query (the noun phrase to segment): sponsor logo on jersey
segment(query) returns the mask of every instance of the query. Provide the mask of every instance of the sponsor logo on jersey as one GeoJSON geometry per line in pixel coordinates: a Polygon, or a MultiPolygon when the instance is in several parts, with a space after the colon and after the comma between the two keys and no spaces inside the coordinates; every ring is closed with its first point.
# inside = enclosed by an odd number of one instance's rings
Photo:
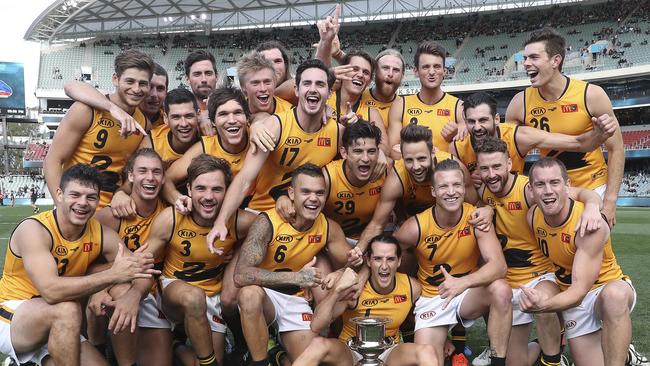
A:
{"type": "Polygon", "coordinates": [[[353,198],[353,194],[351,192],[347,191],[342,191],[338,193],[337,194],[337,198],[342,199],[349,199],[353,198]]]}
{"type": "Polygon", "coordinates": [[[302,320],[307,322],[311,322],[313,317],[313,314],[309,313],[302,313],[302,320]]]}
{"type": "Polygon", "coordinates": [[[449,109],[437,109],[437,116],[450,116],[450,114],[451,114],[449,109]]]}
{"type": "Polygon", "coordinates": [[[135,233],[143,227],[142,225],[138,224],[134,225],[132,225],[126,228],[125,229],[125,234],[131,234],[135,233]]]}
{"type": "Polygon", "coordinates": [[[319,137],[317,141],[317,146],[322,147],[330,147],[331,145],[331,139],[326,137],[319,137]]]}
{"type": "Polygon", "coordinates": [[[196,237],[197,234],[194,231],[186,229],[182,229],[177,232],[177,234],[178,236],[185,239],[188,239],[196,237]]]}
{"type": "Polygon", "coordinates": [[[546,237],[547,235],[547,233],[543,228],[537,227],[536,230],[537,235],[540,237],[546,237]]]}
{"type": "Polygon", "coordinates": [[[540,116],[546,113],[546,109],[542,107],[535,107],[537,108],[533,108],[530,112],[533,116],[540,116]]]}
{"type": "Polygon", "coordinates": [[[369,190],[369,195],[371,196],[375,195],[380,194],[381,190],[381,187],[374,187],[369,190]]]}
{"type": "Polygon", "coordinates": [[[563,243],[570,244],[571,240],[571,235],[566,233],[562,233],[561,236],[561,240],[563,243]]]}
{"type": "Polygon", "coordinates": [[[308,243],[310,244],[321,243],[322,239],[322,235],[318,234],[314,234],[316,235],[309,235],[308,238],[308,243]]]}
{"type": "Polygon", "coordinates": [[[285,144],[289,146],[294,146],[298,145],[302,142],[301,138],[297,137],[290,136],[285,140],[285,144]]]}
{"type": "Polygon", "coordinates": [[[362,306],[368,307],[372,307],[378,304],[379,302],[379,300],[377,299],[367,299],[362,301],[362,306]]]}
{"type": "Polygon", "coordinates": [[[394,302],[395,304],[402,303],[407,301],[407,296],[405,295],[395,295],[394,298],[394,302]]]}
{"type": "Polygon", "coordinates": [[[109,128],[110,128],[114,127],[115,123],[114,121],[109,119],[102,118],[98,121],[98,125],[102,127],[109,128]]]}
{"type": "Polygon", "coordinates": [[[241,162],[241,158],[238,158],[236,159],[232,161],[231,160],[231,165],[239,164],[241,162]]]}
{"type": "Polygon", "coordinates": [[[495,207],[496,205],[496,204],[493,198],[492,197],[488,197],[487,200],[488,205],[493,206],[491,207],[495,207]]]}
{"type": "Polygon", "coordinates": [[[574,328],[577,324],[575,320],[569,320],[565,322],[565,327],[566,329],[570,329],[574,328]]]}
{"type": "Polygon", "coordinates": [[[418,108],[409,108],[407,111],[408,114],[413,116],[417,116],[421,114],[422,114],[422,109],[418,108]]]}
{"type": "Polygon", "coordinates": [[[470,234],[470,230],[469,226],[467,226],[461,230],[458,231],[458,238],[463,238],[461,237],[469,236],[470,234]]]}
{"type": "Polygon", "coordinates": [[[216,315],[213,315],[212,317],[212,321],[219,324],[225,324],[225,322],[221,318],[216,315]]]}
{"type": "Polygon", "coordinates": [[[591,175],[592,180],[596,180],[598,178],[605,176],[607,173],[606,169],[601,169],[595,173],[591,175]]]}
{"type": "Polygon", "coordinates": [[[436,314],[436,312],[434,311],[430,311],[423,313],[419,315],[419,318],[423,320],[427,320],[433,318],[436,314]]]}
{"type": "Polygon", "coordinates": [[[374,102],[376,101],[371,100],[369,100],[366,102],[368,106],[375,107],[378,105],[374,102]]]}
{"type": "Polygon", "coordinates": [[[523,209],[522,204],[520,201],[516,201],[514,202],[508,202],[508,210],[511,211],[517,210],[521,210],[523,209]]]}
{"type": "Polygon", "coordinates": [[[275,240],[281,243],[288,243],[292,241],[293,240],[293,236],[292,235],[284,234],[280,234],[276,236],[275,240]]]}
{"type": "Polygon", "coordinates": [[[84,252],[88,252],[92,251],[93,245],[92,241],[87,243],[83,243],[83,247],[82,251],[84,252]]]}
{"type": "Polygon", "coordinates": [[[68,250],[65,246],[59,245],[60,246],[56,246],[54,250],[54,253],[59,256],[64,256],[68,254],[68,250]]]}
{"type": "Polygon", "coordinates": [[[440,236],[436,235],[430,235],[432,236],[427,236],[424,241],[425,243],[429,244],[437,242],[440,238],[440,236]]]}
{"type": "Polygon", "coordinates": [[[562,113],[571,113],[578,112],[578,108],[577,104],[570,104],[568,105],[561,105],[562,113]]]}

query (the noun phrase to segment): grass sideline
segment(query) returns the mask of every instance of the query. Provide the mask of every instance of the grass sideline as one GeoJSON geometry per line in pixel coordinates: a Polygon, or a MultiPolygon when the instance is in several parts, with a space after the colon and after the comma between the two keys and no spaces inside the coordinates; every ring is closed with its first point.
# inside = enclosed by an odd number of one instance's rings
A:
{"type": "MultiPolygon", "coordinates": [[[[613,246],[618,262],[622,266],[624,273],[630,276],[636,288],[638,296],[635,309],[632,314],[633,332],[633,339],[638,351],[650,356],[650,327],[646,326],[650,323],[650,281],[644,281],[650,278],[650,268],[645,261],[650,252],[647,246],[650,241],[650,208],[619,208],[617,212],[617,224],[613,231],[613,246]]],[[[11,233],[20,220],[33,214],[30,206],[17,206],[13,208],[5,206],[0,208],[0,269],[4,264],[6,247],[11,233]]],[[[468,344],[474,353],[473,357],[478,355],[487,344],[487,337],[483,320],[479,320],[473,327],[468,330],[468,344]]],[[[42,207],[42,211],[48,208],[42,207]]]]}

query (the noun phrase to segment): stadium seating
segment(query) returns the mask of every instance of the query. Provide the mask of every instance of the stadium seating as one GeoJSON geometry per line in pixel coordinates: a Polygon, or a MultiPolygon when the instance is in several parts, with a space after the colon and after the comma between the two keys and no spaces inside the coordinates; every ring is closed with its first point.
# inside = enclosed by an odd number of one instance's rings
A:
{"type": "Polygon", "coordinates": [[[650,148],[650,130],[642,130],[640,131],[622,131],[623,139],[626,149],[646,149],[650,148]]]}
{"type": "Polygon", "coordinates": [[[46,187],[43,178],[38,176],[34,178],[28,175],[12,175],[14,176],[0,177],[0,185],[2,188],[6,198],[8,198],[10,192],[14,192],[16,198],[29,198],[30,194],[30,188],[35,187],[38,189],[39,197],[41,197],[45,191],[46,187]]]}
{"type": "Polygon", "coordinates": [[[29,144],[24,157],[25,160],[34,161],[43,161],[49,149],[50,145],[44,144],[29,144]]]}
{"type": "MultiPolygon", "coordinates": [[[[617,68],[650,63],[650,22],[644,15],[650,7],[650,0],[636,1],[610,2],[593,5],[573,5],[525,11],[474,14],[455,17],[416,19],[386,23],[376,22],[359,25],[343,24],[340,36],[343,49],[362,48],[374,55],[389,46],[402,51],[409,69],[413,68],[413,57],[418,43],[425,39],[434,39],[443,45],[455,62],[445,83],[454,84],[519,79],[526,77],[521,64],[516,63],[513,56],[519,51],[528,31],[539,28],[539,18],[557,28],[567,39],[568,51],[564,67],[565,74],[617,68]],[[607,45],[604,51],[593,56],[588,50],[591,45],[600,41],[607,45]]],[[[294,65],[314,55],[311,45],[318,41],[318,34],[314,26],[306,28],[276,29],[269,31],[253,31],[213,34],[208,36],[196,34],[147,36],[137,38],[121,37],[76,43],[42,50],[38,88],[43,89],[62,89],[64,81],[80,77],[81,66],[92,66],[92,84],[106,90],[111,89],[110,77],[113,71],[113,58],[123,49],[137,47],[152,55],[170,74],[170,87],[177,87],[183,80],[184,71],[181,63],[189,52],[198,49],[208,50],[215,55],[218,69],[222,71],[235,65],[240,56],[251,47],[264,40],[277,39],[287,44],[294,65]]],[[[419,83],[411,72],[406,72],[405,82],[409,88],[419,88],[419,83]]]]}

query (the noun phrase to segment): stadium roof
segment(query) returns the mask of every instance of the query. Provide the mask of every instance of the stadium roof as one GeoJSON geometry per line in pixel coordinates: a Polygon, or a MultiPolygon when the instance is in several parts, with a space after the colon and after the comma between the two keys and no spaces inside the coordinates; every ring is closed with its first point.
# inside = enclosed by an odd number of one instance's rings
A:
{"type": "Polygon", "coordinates": [[[352,1],[308,0],[56,0],[31,25],[24,36],[26,40],[54,42],[80,39],[114,34],[180,32],[211,32],[241,29],[302,26],[312,24],[332,12],[337,2],[342,4],[342,22],[359,22],[478,12],[552,5],[580,1],[576,0],[356,0],[352,1]]]}

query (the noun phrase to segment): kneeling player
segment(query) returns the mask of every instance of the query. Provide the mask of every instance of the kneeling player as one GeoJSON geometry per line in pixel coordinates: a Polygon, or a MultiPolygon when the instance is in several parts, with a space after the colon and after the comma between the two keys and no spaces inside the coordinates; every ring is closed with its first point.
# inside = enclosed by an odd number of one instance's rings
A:
{"type": "Polygon", "coordinates": [[[417,365],[439,365],[433,346],[408,343],[400,344],[399,328],[409,314],[414,303],[420,296],[421,286],[417,280],[403,273],[396,273],[401,261],[401,249],[396,238],[389,235],[379,235],[371,240],[368,249],[368,265],[370,269],[370,276],[358,298],[348,300],[344,299],[358,280],[352,269],[346,269],[326,298],[316,307],[311,329],[318,334],[328,327],[331,321],[343,315],[343,330],[338,340],[319,337],[314,339],[300,357],[294,362],[293,366],[342,365],[353,365],[361,359],[361,355],[349,349],[346,344],[349,338],[356,335],[356,325],[350,320],[355,317],[372,316],[386,317],[391,320],[386,326],[386,335],[393,338],[395,345],[384,352],[379,358],[388,366],[417,365]]]}
{"type": "Polygon", "coordinates": [[[437,165],[433,174],[433,185],[432,192],[436,199],[435,206],[407,220],[395,234],[405,250],[414,248],[419,264],[418,277],[423,287],[423,295],[417,302],[415,308],[415,343],[430,344],[436,348],[439,364],[443,363],[443,349],[449,328],[459,322],[466,326],[473,324],[472,320],[489,313],[488,335],[495,355],[492,359],[493,365],[504,365],[512,319],[511,290],[507,283],[501,279],[505,276],[507,267],[493,227],[486,231],[474,230],[469,221],[474,206],[463,202],[464,192],[464,176],[459,164],[453,160],[444,160],[437,165]]]}
{"type": "Polygon", "coordinates": [[[631,337],[631,322],[630,315],[636,300],[636,291],[617,263],[612,248],[609,228],[604,220],[596,231],[583,236],[575,235],[574,230],[585,207],[582,203],[573,200],[568,196],[569,182],[567,171],[562,162],[554,158],[544,158],[537,161],[530,169],[530,179],[536,206],[528,212],[528,220],[541,251],[558,268],[556,272],[557,284],[562,292],[556,294],[546,289],[524,289],[519,304],[524,311],[535,312],[553,312],[562,311],[566,335],[574,362],[578,366],[625,365],[631,337]]]}

